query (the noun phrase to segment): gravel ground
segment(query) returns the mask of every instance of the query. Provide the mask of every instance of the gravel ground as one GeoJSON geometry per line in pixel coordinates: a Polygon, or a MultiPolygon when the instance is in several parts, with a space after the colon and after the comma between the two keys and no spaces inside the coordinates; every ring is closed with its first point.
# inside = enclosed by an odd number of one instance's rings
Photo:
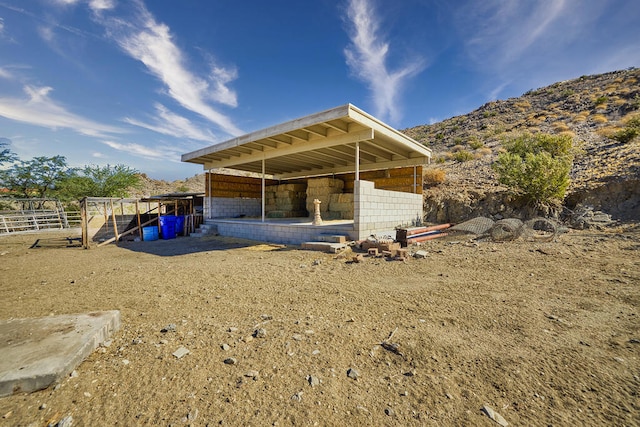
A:
{"type": "Polygon", "coordinates": [[[71,416],[75,425],[438,425],[498,425],[486,415],[492,408],[511,425],[640,425],[640,227],[630,225],[604,231],[571,231],[546,244],[521,240],[504,243],[470,241],[468,236],[451,236],[426,243],[427,258],[405,262],[366,257],[359,263],[352,262],[352,253],[340,256],[220,237],[149,242],[131,242],[88,250],[64,247],[66,234],[0,236],[0,315],[2,319],[120,309],[123,325],[108,347],[99,348],[76,369],[76,373],[50,389],[0,398],[0,426],[43,426],[71,416]],[[173,354],[182,347],[189,353],[178,357],[173,354]],[[42,247],[29,249],[38,237],[42,247]]]}

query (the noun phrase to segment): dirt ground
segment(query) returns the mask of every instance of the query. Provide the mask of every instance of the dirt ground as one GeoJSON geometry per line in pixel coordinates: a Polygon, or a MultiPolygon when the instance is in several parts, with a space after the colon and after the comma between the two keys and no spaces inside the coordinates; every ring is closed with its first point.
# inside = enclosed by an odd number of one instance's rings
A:
{"type": "Polygon", "coordinates": [[[71,414],[75,425],[367,425],[498,426],[481,409],[488,404],[511,425],[545,426],[586,425],[640,426],[640,226],[630,225],[602,231],[571,231],[546,244],[521,240],[505,243],[471,241],[468,236],[451,236],[424,244],[428,257],[406,262],[369,258],[358,264],[346,257],[220,237],[190,238],[151,242],[131,242],[88,250],[63,247],[65,233],[0,237],[0,319],[119,309],[123,325],[109,346],[98,349],[77,368],[77,374],[46,390],[0,398],[0,426],[42,426],[71,414]],[[171,354],[183,345],[190,353],[180,359],[171,354]],[[38,238],[42,247],[29,249],[38,238]]]}

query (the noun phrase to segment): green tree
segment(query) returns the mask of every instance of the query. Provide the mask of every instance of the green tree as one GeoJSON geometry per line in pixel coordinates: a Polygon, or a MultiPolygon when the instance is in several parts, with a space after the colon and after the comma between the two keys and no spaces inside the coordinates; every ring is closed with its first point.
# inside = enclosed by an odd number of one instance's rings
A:
{"type": "Polygon", "coordinates": [[[68,168],[65,156],[58,156],[48,157],[40,156],[27,161],[20,161],[9,168],[0,173],[0,184],[10,190],[10,192],[20,197],[29,197],[46,198],[55,189],[57,184],[66,177],[72,171],[68,168]]]}
{"type": "Polygon", "coordinates": [[[64,200],[77,200],[87,196],[90,197],[126,197],[130,189],[140,186],[141,180],[140,174],[136,170],[132,169],[125,165],[120,164],[113,166],[109,165],[103,166],[99,166],[93,165],[78,169],[64,179],[60,184],[58,192],[59,197],[64,200]]]}
{"type": "Polygon", "coordinates": [[[0,138],[0,165],[4,163],[8,163],[17,160],[17,156],[8,148],[10,141],[5,138],[0,138]]]}
{"type": "Polygon", "coordinates": [[[537,206],[557,204],[563,200],[570,182],[569,177],[573,162],[573,142],[570,136],[564,135],[534,134],[524,134],[504,142],[507,152],[500,155],[492,167],[498,174],[499,181],[528,203],[537,206]]]}

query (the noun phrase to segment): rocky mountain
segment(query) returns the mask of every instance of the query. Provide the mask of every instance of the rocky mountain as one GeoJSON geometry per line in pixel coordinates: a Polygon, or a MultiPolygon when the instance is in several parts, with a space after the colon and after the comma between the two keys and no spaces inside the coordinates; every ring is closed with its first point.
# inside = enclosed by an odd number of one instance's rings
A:
{"type": "MultiPolygon", "coordinates": [[[[490,102],[467,114],[450,118],[439,123],[417,126],[402,131],[433,150],[433,163],[427,168],[445,177],[434,182],[425,179],[425,219],[429,222],[460,222],[475,216],[510,217],[532,216],[542,212],[532,212],[516,204],[505,188],[499,184],[491,166],[501,151],[504,139],[523,132],[541,132],[553,134],[567,134],[573,137],[578,151],[571,174],[571,184],[564,206],[564,215],[587,205],[605,212],[620,220],[640,220],[640,137],[623,143],[611,138],[622,129],[630,118],[640,117],[640,69],[634,68],[597,75],[584,76],[527,92],[520,97],[490,102]]],[[[143,176],[144,186],[132,196],[145,196],[177,192],[204,192],[204,173],[188,179],[171,182],[156,180],[143,176]]]]}
{"type": "Polygon", "coordinates": [[[602,74],[582,77],[527,92],[520,97],[490,102],[465,115],[458,116],[430,125],[418,126],[402,131],[432,149],[434,162],[429,168],[444,171],[444,182],[436,183],[425,182],[425,213],[429,222],[457,222],[479,215],[498,217],[505,216],[524,216],[536,214],[514,204],[506,189],[500,185],[490,166],[501,151],[504,139],[523,132],[536,132],[571,135],[578,151],[571,174],[571,185],[565,200],[565,214],[580,207],[589,206],[608,213],[620,220],[640,220],[640,137],[621,143],[612,137],[624,128],[629,119],[640,116],[640,69],[633,68],[602,74]]]}

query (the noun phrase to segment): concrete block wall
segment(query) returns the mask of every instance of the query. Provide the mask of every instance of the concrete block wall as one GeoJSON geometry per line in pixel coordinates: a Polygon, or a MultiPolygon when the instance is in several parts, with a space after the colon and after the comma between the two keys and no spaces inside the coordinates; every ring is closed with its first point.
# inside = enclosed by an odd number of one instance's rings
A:
{"type": "Polygon", "coordinates": [[[243,215],[247,217],[260,217],[262,213],[261,199],[257,198],[230,198],[214,197],[210,199],[210,212],[205,213],[206,217],[215,218],[231,218],[243,215]]]}
{"type": "Polygon", "coordinates": [[[358,239],[363,239],[372,234],[391,231],[397,226],[409,226],[416,225],[422,222],[423,214],[423,194],[416,194],[376,189],[374,183],[369,181],[356,181],[354,187],[354,232],[358,239]]]}
{"type": "Polygon", "coordinates": [[[350,225],[348,227],[342,226],[321,226],[286,224],[266,223],[225,220],[215,220],[214,223],[216,224],[218,233],[223,236],[237,237],[252,240],[286,244],[300,244],[307,241],[317,241],[320,235],[352,235],[352,229],[350,225]]]}

